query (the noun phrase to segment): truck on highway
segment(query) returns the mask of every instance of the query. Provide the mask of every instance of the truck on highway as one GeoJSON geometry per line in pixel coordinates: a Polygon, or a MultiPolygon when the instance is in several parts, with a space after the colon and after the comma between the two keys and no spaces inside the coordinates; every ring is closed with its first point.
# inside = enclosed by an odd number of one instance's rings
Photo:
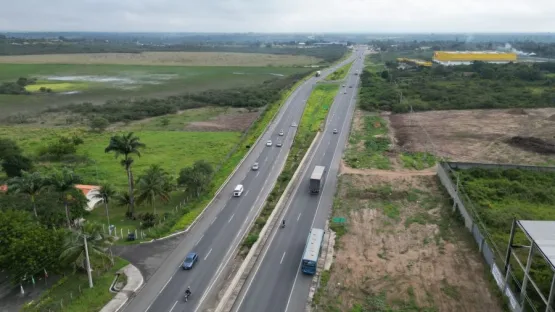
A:
{"type": "Polygon", "coordinates": [[[321,75],[321,71],[316,71],[316,72],[315,76],[318,77],[321,75]]]}
{"type": "Polygon", "coordinates": [[[323,185],[324,174],[326,169],[325,166],[315,166],[315,167],[310,179],[309,188],[311,193],[319,193],[322,185],[323,185]]]}

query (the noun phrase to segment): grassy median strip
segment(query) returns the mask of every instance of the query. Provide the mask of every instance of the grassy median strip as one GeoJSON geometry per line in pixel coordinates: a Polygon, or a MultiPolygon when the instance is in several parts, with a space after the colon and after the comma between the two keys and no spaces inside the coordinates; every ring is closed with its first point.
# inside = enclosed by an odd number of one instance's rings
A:
{"type": "Polygon", "coordinates": [[[276,205],[280,197],[290,181],[293,175],[311,144],[317,132],[323,129],[323,123],[338,91],[339,86],[335,84],[324,84],[316,86],[308,100],[304,111],[292,146],[283,170],[278,178],[273,190],[268,197],[264,207],[255,222],[249,233],[242,243],[240,254],[245,256],[252,246],[259,238],[259,234],[276,205]]]}
{"type": "Polygon", "coordinates": [[[353,63],[354,62],[351,62],[341,67],[324,79],[327,81],[333,81],[340,80],[344,79],[347,75],[353,63]]]}

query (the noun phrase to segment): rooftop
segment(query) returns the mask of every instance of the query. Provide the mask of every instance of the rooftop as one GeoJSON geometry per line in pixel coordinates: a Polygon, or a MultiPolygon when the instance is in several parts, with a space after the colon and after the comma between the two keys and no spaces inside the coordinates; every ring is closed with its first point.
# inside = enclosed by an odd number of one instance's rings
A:
{"type": "Polygon", "coordinates": [[[555,221],[544,221],[522,220],[517,221],[521,228],[528,237],[531,240],[535,243],[540,251],[551,266],[552,269],[555,269],[555,221]]]}

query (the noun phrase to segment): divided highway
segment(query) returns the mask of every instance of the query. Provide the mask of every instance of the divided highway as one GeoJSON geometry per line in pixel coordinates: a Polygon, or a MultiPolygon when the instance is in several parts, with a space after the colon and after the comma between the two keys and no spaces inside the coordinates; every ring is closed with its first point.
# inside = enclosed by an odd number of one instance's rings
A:
{"type": "Polygon", "coordinates": [[[123,310],[127,312],[150,311],[158,312],[179,311],[199,311],[206,298],[214,296],[220,282],[226,273],[226,266],[235,254],[236,249],[251,222],[257,215],[280,173],[296,132],[293,123],[299,124],[305,104],[315,83],[339,67],[354,59],[354,55],[332,68],[322,71],[322,77],[312,77],[295,90],[283,106],[273,122],[249,155],[215,199],[206,210],[199,221],[190,232],[185,235],[177,247],[140,291],[123,310]],[[199,261],[191,271],[183,271],[180,266],[186,254],[191,251],[198,253],[199,261]],[[233,190],[238,183],[244,185],[244,193],[239,197],[232,197],[233,190]],[[193,293],[188,302],[184,302],[183,297],[186,287],[190,286],[193,293]],[[251,167],[254,162],[259,162],[259,170],[251,172],[251,167]],[[267,148],[266,143],[270,138],[273,142],[273,146],[267,148]],[[278,147],[274,144],[279,141],[283,141],[283,147],[278,147]],[[281,128],[285,132],[284,136],[277,136],[281,128]]]}
{"type": "Polygon", "coordinates": [[[349,134],[350,124],[354,108],[359,76],[354,74],[355,71],[361,72],[364,65],[363,51],[357,51],[356,59],[347,78],[346,87],[341,89],[335,99],[328,116],[325,132],[317,144],[316,151],[311,157],[285,209],[286,229],[276,227],[270,237],[266,247],[262,252],[259,260],[236,301],[232,311],[243,312],[285,312],[295,312],[304,311],[313,276],[304,275],[300,269],[301,259],[310,229],[314,227],[323,229],[330,212],[336,188],[338,169],[344,147],[349,134]],[[324,185],[319,195],[311,195],[309,191],[309,181],[311,173],[317,165],[326,166],[324,185]],[[333,129],[337,129],[339,133],[333,135],[333,129]]]}

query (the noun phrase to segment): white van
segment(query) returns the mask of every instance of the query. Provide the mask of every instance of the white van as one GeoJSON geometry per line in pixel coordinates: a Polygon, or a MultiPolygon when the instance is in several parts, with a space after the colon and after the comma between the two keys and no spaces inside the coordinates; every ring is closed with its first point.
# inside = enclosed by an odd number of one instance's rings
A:
{"type": "Polygon", "coordinates": [[[241,195],[243,191],[244,190],[243,185],[239,184],[239,186],[238,184],[234,190],[233,195],[233,196],[237,197],[241,196],[241,195]]]}

